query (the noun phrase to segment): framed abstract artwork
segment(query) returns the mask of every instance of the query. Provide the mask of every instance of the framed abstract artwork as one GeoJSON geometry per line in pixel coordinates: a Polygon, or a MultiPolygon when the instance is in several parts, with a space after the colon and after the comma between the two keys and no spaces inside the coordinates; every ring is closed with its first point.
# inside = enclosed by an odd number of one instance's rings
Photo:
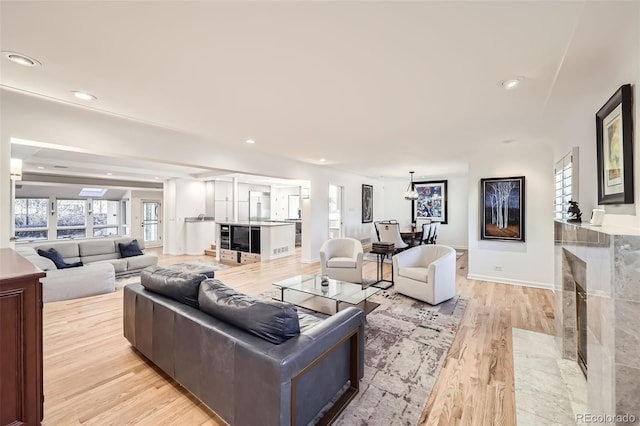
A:
{"type": "Polygon", "coordinates": [[[501,240],[525,242],[525,176],[518,177],[498,178],[481,178],[480,199],[480,214],[481,240],[501,240]]]}
{"type": "Polygon", "coordinates": [[[627,84],[620,87],[615,93],[596,114],[597,160],[598,204],[634,204],[633,161],[633,134],[632,111],[632,92],[631,85],[627,84]]]}
{"type": "Polygon", "coordinates": [[[362,186],[362,223],[368,223],[372,222],[373,216],[373,186],[364,184],[362,186]]]}
{"type": "Polygon", "coordinates": [[[447,211],[448,207],[447,198],[447,180],[441,180],[439,181],[427,181],[415,182],[415,188],[418,193],[418,199],[412,202],[412,221],[416,223],[416,219],[422,218],[440,222],[447,225],[447,211]]]}

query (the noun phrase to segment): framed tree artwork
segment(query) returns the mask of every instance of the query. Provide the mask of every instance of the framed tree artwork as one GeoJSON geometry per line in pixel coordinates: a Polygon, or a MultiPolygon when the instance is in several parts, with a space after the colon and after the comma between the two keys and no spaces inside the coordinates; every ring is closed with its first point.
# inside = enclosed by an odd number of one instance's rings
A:
{"type": "Polygon", "coordinates": [[[634,204],[633,154],[632,93],[631,85],[627,84],[620,87],[615,93],[596,114],[598,191],[598,204],[634,204]]]}
{"type": "Polygon", "coordinates": [[[481,240],[500,240],[525,242],[525,176],[519,177],[497,178],[481,178],[480,199],[481,204],[480,211],[481,240]]]}
{"type": "Polygon", "coordinates": [[[429,219],[433,221],[437,221],[447,225],[447,212],[448,208],[447,195],[447,180],[441,180],[439,181],[427,181],[415,182],[415,188],[418,193],[418,199],[412,202],[412,220],[414,223],[418,219],[429,219]]]}
{"type": "Polygon", "coordinates": [[[372,222],[373,216],[373,186],[364,184],[362,186],[362,223],[368,223],[372,222]]]}

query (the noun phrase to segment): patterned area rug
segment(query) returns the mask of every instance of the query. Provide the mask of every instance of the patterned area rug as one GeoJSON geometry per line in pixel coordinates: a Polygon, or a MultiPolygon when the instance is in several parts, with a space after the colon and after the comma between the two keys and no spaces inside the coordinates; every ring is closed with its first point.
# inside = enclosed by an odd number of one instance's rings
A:
{"type": "Polygon", "coordinates": [[[417,425],[454,338],[467,305],[467,297],[458,296],[437,306],[432,306],[399,294],[392,288],[380,292],[370,298],[381,305],[368,315],[365,336],[365,373],[360,385],[360,391],[338,419],[335,425],[417,425]]]}

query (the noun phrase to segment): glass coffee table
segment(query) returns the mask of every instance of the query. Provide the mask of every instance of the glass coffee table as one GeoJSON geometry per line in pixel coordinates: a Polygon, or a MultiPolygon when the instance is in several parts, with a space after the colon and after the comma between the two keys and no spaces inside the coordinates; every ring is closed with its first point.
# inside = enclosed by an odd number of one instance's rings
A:
{"type": "Polygon", "coordinates": [[[342,304],[360,307],[364,311],[365,315],[377,308],[380,304],[366,300],[381,289],[374,287],[368,287],[364,288],[359,284],[330,279],[327,286],[321,286],[321,275],[298,275],[272,284],[280,289],[280,300],[322,313],[335,314],[340,310],[342,304]]]}

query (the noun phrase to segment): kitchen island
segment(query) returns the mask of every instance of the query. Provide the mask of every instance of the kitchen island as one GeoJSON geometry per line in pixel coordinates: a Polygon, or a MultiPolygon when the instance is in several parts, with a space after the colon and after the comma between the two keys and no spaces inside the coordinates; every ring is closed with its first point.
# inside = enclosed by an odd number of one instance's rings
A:
{"type": "Polygon", "coordinates": [[[215,255],[217,259],[224,262],[244,264],[294,255],[295,251],[295,223],[289,222],[263,221],[250,221],[246,222],[216,222],[216,245],[220,248],[215,255]]]}

